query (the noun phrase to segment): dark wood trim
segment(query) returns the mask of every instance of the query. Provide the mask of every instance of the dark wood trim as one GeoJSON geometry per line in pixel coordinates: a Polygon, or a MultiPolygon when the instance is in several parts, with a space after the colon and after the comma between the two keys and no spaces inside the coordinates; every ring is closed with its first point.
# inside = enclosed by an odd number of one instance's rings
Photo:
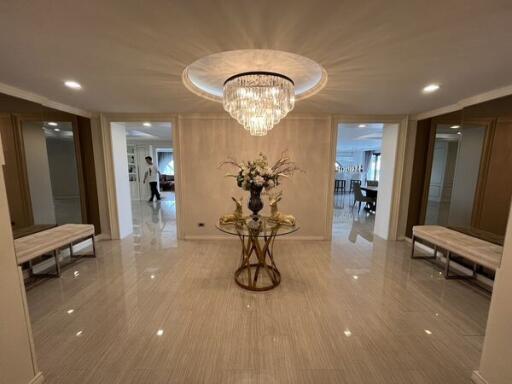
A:
{"type": "Polygon", "coordinates": [[[73,130],[73,134],[75,153],[76,168],[77,172],[80,195],[81,215],[82,219],[82,223],[88,223],[88,218],[86,196],[85,180],[84,179],[83,165],[81,151],[81,147],[79,129],[77,117],[73,116],[71,120],[73,130]]]}
{"type": "Polygon", "coordinates": [[[425,173],[428,147],[428,144],[430,139],[431,119],[427,119],[418,121],[414,151],[413,168],[412,170],[410,195],[406,231],[406,236],[412,237],[412,227],[420,223],[421,207],[421,202],[423,191],[425,173]]]}
{"type": "Polygon", "coordinates": [[[421,200],[420,211],[418,219],[418,224],[424,224],[425,220],[428,203],[429,188],[430,184],[431,174],[432,168],[436,134],[436,125],[438,124],[433,118],[430,122],[430,125],[428,133],[428,139],[426,151],[425,167],[423,171],[424,176],[423,179],[423,184],[421,194],[421,200]]]}
{"type": "Polygon", "coordinates": [[[84,195],[86,203],[87,215],[87,223],[94,225],[96,234],[101,233],[101,224],[99,208],[97,184],[94,157],[92,133],[90,119],[82,117],[77,117],[78,131],[80,147],[81,165],[83,174],[85,191],[84,195]]]}
{"type": "Polygon", "coordinates": [[[20,198],[22,199],[26,212],[25,214],[29,222],[29,225],[34,225],[34,221],[32,203],[26,163],[25,149],[22,128],[22,119],[21,114],[12,114],[12,119],[15,148],[17,158],[16,165],[18,168],[18,173],[20,176],[19,182],[21,194],[20,198]]]}
{"type": "Polygon", "coordinates": [[[474,196],[471,220],[471,226],[474,228],[480,228],[480,224],[483,206],[483,202],[485,193],[485,189],[487,182],[489,168],[496,126],[496,119],[474,119],[464,120],[463,124],[472,125],[485,126],[485,134],[482,149],[479,169],[477,183],[474,196]]]}

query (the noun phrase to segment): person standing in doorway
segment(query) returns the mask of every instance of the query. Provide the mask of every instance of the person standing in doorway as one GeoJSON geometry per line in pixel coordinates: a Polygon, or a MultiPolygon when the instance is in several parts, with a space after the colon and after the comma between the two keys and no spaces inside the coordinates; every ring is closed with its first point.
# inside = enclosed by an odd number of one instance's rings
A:
{"type": "Polygon", "coordinates": [[[158,202],[162,199],[158,190],[158,178],[160,174],[159,170],[153,163],[152,156],[146,156],[145,159],[148,165],[148,167],[145,173],[143,183],[149,182],[151,192],[151,196],[148,202],[153,202],[155,196],[158,202]]]}

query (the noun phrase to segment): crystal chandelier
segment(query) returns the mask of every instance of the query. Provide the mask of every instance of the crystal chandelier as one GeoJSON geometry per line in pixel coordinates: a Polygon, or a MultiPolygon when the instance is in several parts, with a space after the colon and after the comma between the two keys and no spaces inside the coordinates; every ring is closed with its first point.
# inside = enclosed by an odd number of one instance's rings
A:
{"type": "Polygon", "coordinates": [[[283,118],[294,108],[295,99],[294,82],[289,78],[281,74],[269,72],[246,72],[230,77],[224,82],[223,97],[223,103],[224,109],[246,129],[254,136],[264,136],[283,118]]]}

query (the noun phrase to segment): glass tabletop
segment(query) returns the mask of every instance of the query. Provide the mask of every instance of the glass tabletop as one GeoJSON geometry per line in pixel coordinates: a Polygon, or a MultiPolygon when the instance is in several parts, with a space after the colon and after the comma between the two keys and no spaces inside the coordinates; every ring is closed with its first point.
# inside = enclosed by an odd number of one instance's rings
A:
{"type": "Polygon", "coordinates": [[[221,224],[216,224],[217,229],[228,234],[240,236],[248,236],[250,235],[258,237],[267,237],[272,235],[279,236],[290,234],[299,230],[301,227],[281,224],[274,222],[269,217],[260,217],[259,224],[254,225],[254,230],[252,227],[253,223],[251,223],[252,219],[253,218],[249,217],[237,223],[221,224]]]}

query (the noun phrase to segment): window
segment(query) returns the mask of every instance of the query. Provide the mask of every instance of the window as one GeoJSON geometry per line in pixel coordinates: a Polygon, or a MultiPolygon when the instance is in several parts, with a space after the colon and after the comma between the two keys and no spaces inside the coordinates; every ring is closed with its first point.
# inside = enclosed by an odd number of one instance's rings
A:
{"type": "Polygon", "coordinates": [[[174,175],[174,163],[173,154],[172,150],[158,150],[157,153],[158,168],[161,174],[168,175],[174,175]]]}
{"type": "Polygon", "coordinates": [[[367,173],[367,180],[372,180],[379,181],[379,177],[381,164],[381,154],[379,153],[374,153],[371,158],[369,167],[367,173]]]}

